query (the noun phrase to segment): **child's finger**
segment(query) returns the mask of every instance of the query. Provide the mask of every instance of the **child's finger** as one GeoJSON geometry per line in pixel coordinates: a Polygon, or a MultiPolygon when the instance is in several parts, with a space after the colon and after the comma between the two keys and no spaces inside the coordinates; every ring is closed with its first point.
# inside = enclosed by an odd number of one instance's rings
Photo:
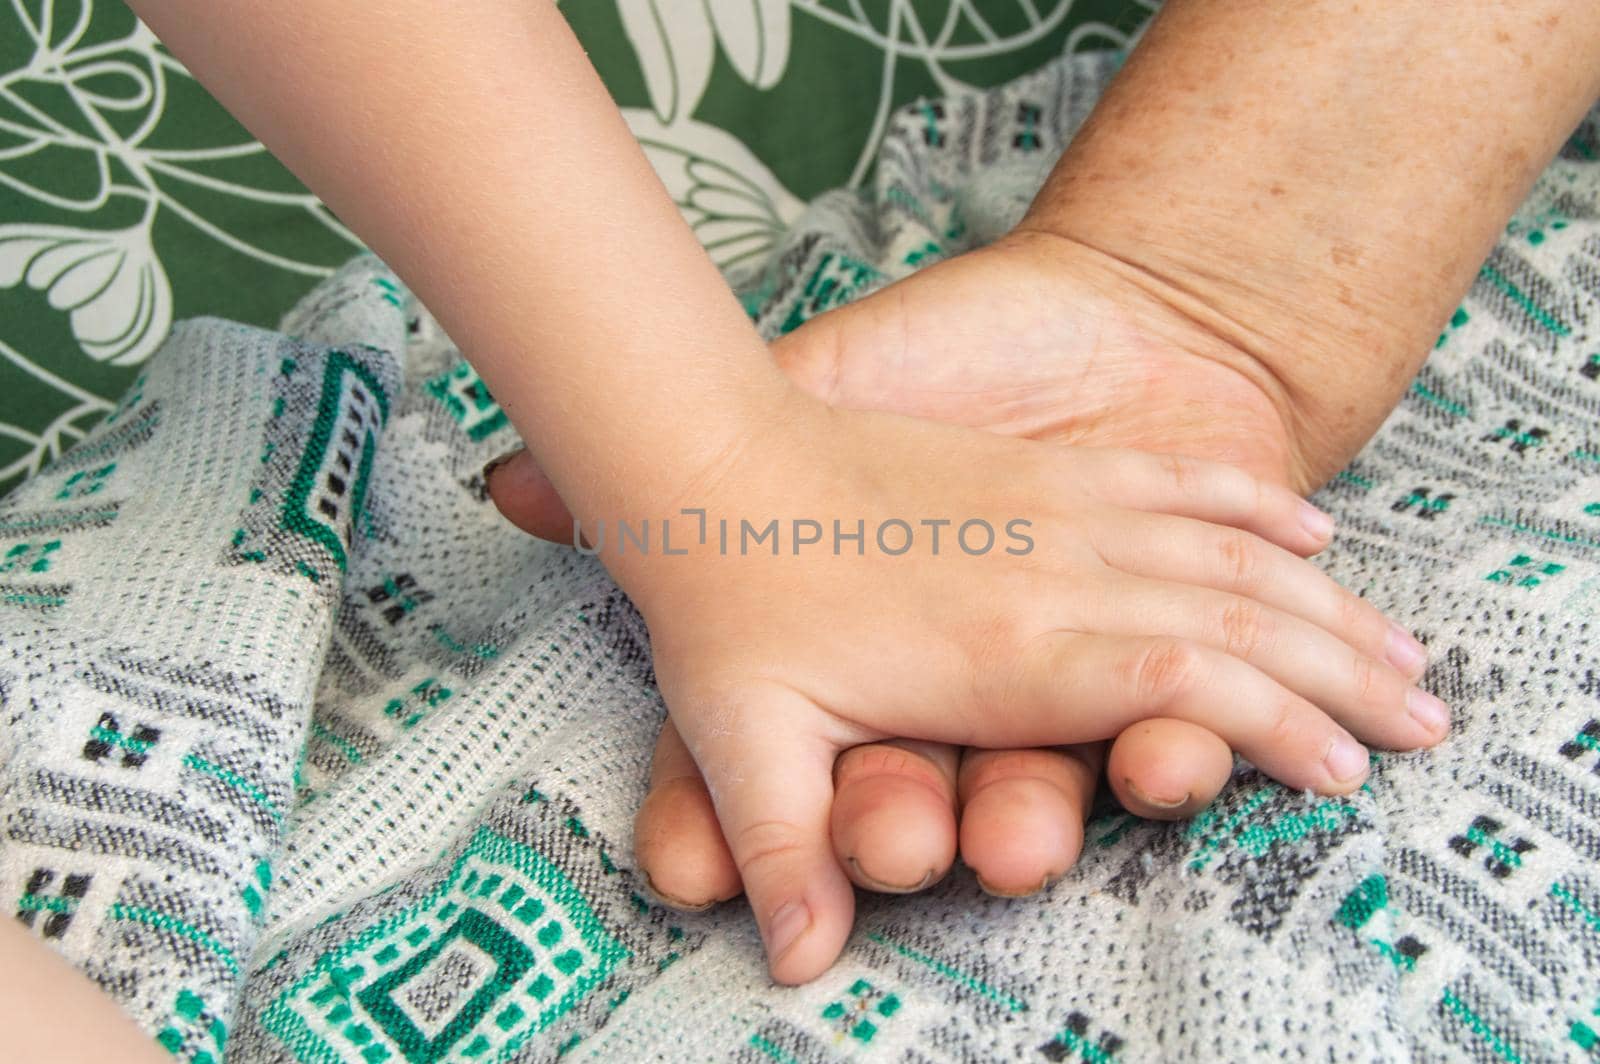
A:
{"type": "Polygon", "coordinates": [[[955,858],[957,841],[955,772],[961,753],[949,745],[911,740],[894,740],[852,747],[838,756],[833,769],[834,793],[831,818],[831,836],[835,854],[853,882],[866,889],[884,893],[911,893],[929,886],[947,873],[955,858]]]}
{"type": "Polygon", "coordinates": [[[1448,731],[1447,711],[1440,701],[1415,687],[1388,664],[1366,656],[1322,628],[1248,598],[1206,588],[1131,577],[1116,593],[1116,609],[1107,611],[1097,630],[1123,635],[1164,634],[1206,645],[1247,663],[1314,703],[1361,739],[1397,750],[1433,745],[1448,731]]]}
{"type": "Polygon", "coordinates": [[[959,777],[961,803],[960,843],[963,860],[976,873],[980,886],[990,894],[1012,897],[1036,893],[1064,875],[1077,860],[1083,846],[1083,826],[1094,795],[1104,744],[1095,743],[1066,747],[1002,750],[969,749],[964,752],[959,777]]]}
{"type": "Polygon", "coordinates": [[[538,538],[569,545],[573,542],[573,519],[565,504],[531,452],[523,448],[502,456],[484,466],[483,477],[489,496],[500,513],[515,526],[538,538]]]}
{"type": "Polygon", "coordinates": [[[1204,586],[1251,598],[1317,625],[1369,657],[1386,661],[1411,682],[1422,676],[1428,655],[1423,645],[1369,602],[1345,589],[1325,573],[1290,552],[1246,532],[1185,518],[1151,515],[1147,520],[1121,527],[1095,542],[1095,549],[1110,566],[1148,578],[1204,586]]]}
{"type": "Polygon", "coordinates": [[[1172,514],[1244,529],[1299,555],[1312,555],[1326,547],[1333,533],[1333,519],[1291,490],[1253,476],[1235,466],[1174,455],[1155,455],[1129,450],[1075,451],[1075,463],[1089,455],[1098,468],[1088,485],[1097,498],[1131,509],[1172,514]]]}
{"type": "Polygon", "coordinates": [[[1184,719],[1214,733],[1270,775],[1293,788],[1338,795],[1356,789],[1367,776],[1368,753],[1358,741],[1320,709],[1237,657],[1190,640],[1165,636],[1098,635],[1062,631],[1034,640],[1002,697],[1009,711],[986,724],[1004,721],[1012,727],[985,729],[990,740],[1021,746],[1091,739],[1072,726],[1078,720],[1095,720],[1098,734],[1118,733],[1137,721],[1158,717],[1184,719]]]}
{"type": "Polygon", "coordinates": [[[1209,731],[1186,721],[1168,718],[1157,718],[1138,722],[1123,731],[1112,743],[1106,763],[1106,779],[1122,805],[1132,814],[1149,819],[1174,820],[1191,818],[1214,799],[1233,773],[1234,755],[1228,744],[1209,731]]]}
{"type": "Polygon", "coordinates": [[[854,890],[834,856],[829,834],[833,765],[838,746],[805,730],[803,721],[818,719],[819,710],[803,697],[783,688],[760,686],[737,696],[739,704],[696,719],[712,722],[703,733],[687,736],[716,804],[717,813],[765,943],[771,975],[779,983],[798,984],[817,977],[835,961],[848,937],[854,914],[854,890]]]}
{"type": "Polygon", "coordinates": [[[709,791],[691,755],[670,718],[663,722],[652,764],[648,793],[635,816],[635,857],[653,892],[664,902],[678,909],[696,911],[738,895],[743,890],[738,870],[721,831],[709,791]]]}

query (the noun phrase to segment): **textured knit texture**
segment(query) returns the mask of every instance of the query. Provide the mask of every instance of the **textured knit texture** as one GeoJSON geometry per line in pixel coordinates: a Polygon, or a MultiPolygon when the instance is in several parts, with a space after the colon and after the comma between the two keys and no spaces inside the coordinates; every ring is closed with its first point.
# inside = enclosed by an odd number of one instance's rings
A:
{"type": "MultiPolygon", "coordinates": [[[[1370,784],[1348,798],[1312,799],[1242,769],[1213,807],[1187,824],[1142,823],[1112,810],[1092,821],[1080,867],[1042,898],[1009,902],[985,896],[963,869],[923,896],[865,899],[845,957],[814,984],[789,990],[769,984],[753,923],[740,904],[685,917],[652,903],[631,863],[630,829],[662,712],[642,623],[593,558],[524,538],[486,502],[480,466],[516,442],[501,410],[427,315],[375,258],[357,259],[307,298],[275,333],[210,319],[181,324],[107,424],[0,506],[0,886],[16,918],[80,966],[182,1061],[655,1060],[802,1061],[1376,1059],[1585,1060],[1600,1054],[1600,678],[1590,648],[1600,569],[1600,166],[1584,157],[1597,132],[1591,118],[1515,218],[1415,384],[1374,441],[1317,499],[1341,524],[1325,567],[1432,644],[1428,685],[1456,708],[1453,736],[1434,753],[1379,757],[1370,784]]],[[[768,336],[1008,228],[1115,66],[1111,55],[1064,61],[999,93],[915,106],[893,119],[870,193],[826,196],[809,210],[746,302],[768,336]]]]}

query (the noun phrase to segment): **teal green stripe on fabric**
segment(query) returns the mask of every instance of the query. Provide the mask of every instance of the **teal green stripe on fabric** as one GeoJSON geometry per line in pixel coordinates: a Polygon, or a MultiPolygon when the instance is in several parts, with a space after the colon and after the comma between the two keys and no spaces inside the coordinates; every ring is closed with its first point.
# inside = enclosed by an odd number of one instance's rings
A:
{"type": "Polygon", "coordinates": [[[1565,337],[1570,335],[1571,329],[1548,311],[1541,307],[1489,264],[1485,264],[1480,271],[1480,275],[1491,282],[1521,307],[1547,330],[1558,336],[1565,337]]]}
{"type": "Polygon", "coordinates": [[[1486,515],[1480,518],[1480,523],[1507,528],[1520,532],[1536,535],[1555,541],[1588,548],[1600,548],[1600,542],[1570,533],[1562,533],[1512,521],[1490,515],[1486,515]]]}
{"type": "Polygon", "coordinates": [[[47,911],[57,913],[74,913],[79,905],[79,898],[43,896],[29,893],[22,895],[17,901],[17,908],[22,911],[47,911]]]}
{"type": "Polygon", "coordinates": [[[214,937],[183,921],[162,912],[142,907],[115,903],[107,910],[111,919],[137,922],[177,934],[209,950],[219,957],[236,976],[240,969],[232,951],[214,937]]]}
{"type": "Polygon", "coordinates": [[[282,814],[264,791],[246,779],[221,766],[212,763],[190,752],[184,759],[184,765],[213,777],[250,798],[272,815],[275,820],[282,820],[282,814]]]}
{"type": "Polygon", "coordinates": [[[1571,908],[1596,932],[1600,932],[1600,915],[1589,908],[1579,898],[1560,883],[1553,883],[1549,891],[1550,895],[1564,902],[1571,908]]]}
{"type": "Polygon", "coordinates": [[[1418,382],[1413,382],[1412,391],[1419,396],[1436,407],[1456,416],[1471,417],[1470,412],[1467,407],[1444,398],[1434,393],[1418,382]]]}
{"type": "Polygon", "coordinates": [[[1029,1010],[1026,1003],[991,986],[935,958],[888,939],[879,933],[868,934],[869,939],[893,950],[903,956],[925,966],[941,975],[958,983],[1005,1007],[1011,1012],[1023,1012],[1029,1010]]]}
{"type": "Polygon", "coordinates": [[[1499,1056],[1510,1064],[1520,1064],[1522,1058],[1480,1017],[1474,1012],[1451,991],[1447,989],[1444,994],[1442,1002],[1462,1023],[1468,1027],[1499,1056]]]}
{"type": "Polygon", "coordinates": [[[8,605],[23,606],[61,606],[66,600],[62,596],[40,595],[18,592],[6,592],[0,595],[0,600],[8,605]]]}
{"type": "Polygon", "coordinates": [[[154,744],[147,740],[141,740],[97,725],[90,729],[90,738],[106,744],[123,748],[133,753],[141,754],[146,753],[154,744]]]}
{"type": "Polygon", "coordinates": [[[114,508],[105,510],[88,512],[77,511],[57,514],[48,514],[29,519],[0,522],[0,532],[17,532],[42,530],[68,524],[75,524],[92,521],[104,521],[114,519],[118,513],[114,508]]]}
{"type": "Polygon", "coordinates": [[[353,764],[361,764],[362,756],[359,750],[351,743],[314,721],[311,726],[313,734],[338,750],[353,764]]]}

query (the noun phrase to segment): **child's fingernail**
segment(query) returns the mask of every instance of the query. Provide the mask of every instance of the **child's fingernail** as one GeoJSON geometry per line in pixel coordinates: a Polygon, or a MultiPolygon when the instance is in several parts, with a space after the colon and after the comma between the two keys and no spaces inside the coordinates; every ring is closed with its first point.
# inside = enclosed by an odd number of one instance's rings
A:
{"type": "Polygon", "coordinates": [[[774,913],[767,927],[767,950],[770,963],[780,959],[809,927],[811,922],[811,915],[805,903],[797,900],[785,904],[774,913]]]}
{"type": "Polygon", "coordinates": [[[1411,676],[1420,675],[1426,663],[1428,655],[1426,647],[1400,625],[1392,623],[1387,640],[1386,655],[1388,662],[1404,675],[1411,676]]]}
{"type": "Polygon", "coordinates": [[[491,460],[484,465],[481,474],[486,483],[493,472],[520,454],[525,450],[525,446],[519,446],[491,460]]]}
{"type": "Polygon", "coordinates": [[[1324,759],[1325,766],[1333,779],[1341,783],[1348,782],[1359,777],[1365,773],[1368,767],[1368,753],[1359,743],[1347,736],[1340,736],[1333,740],[1324,759]]]}
{"type": "Polygon", "coordinates": [[[1320,542],[1328,540],[1332,537],[1335,522],[1331,516],[1308,502],[1302,502],[1300,519],[1303,529],[1312,537],[1320,542]]]}
{"type": "Polygon", "coordinates": [[[1430,732],[1439,732],[1448,729],[1450,715],[1449,708],[1442,700],[1419,688],[1413,687],[1407,694],[1406,702],[1409,715],[1430,732]]]}

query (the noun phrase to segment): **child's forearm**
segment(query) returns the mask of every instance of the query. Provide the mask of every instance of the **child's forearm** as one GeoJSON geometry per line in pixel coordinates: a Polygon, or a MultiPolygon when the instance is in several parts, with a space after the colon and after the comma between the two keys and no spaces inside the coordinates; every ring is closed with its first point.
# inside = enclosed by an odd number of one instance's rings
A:
{"type": "Polygon", "coordinates": [[[471,360],[576,513],[587,517],[652,516],[742,438],[786,387],[734,297],[680,218],[554,4],[501,1],[454,5],[402,0],[378,9],[331,0],[290,0],[272,5],[134,1],[133,8],[214,93],[412,287],[471,360]]]}
{"type": "Polygon", "coordinates": [[[55,1062],[115,1061],[121,1064],[170,1064],[172,1058],[154,1039],[138,1028],[96,984],[22,925],[8,918],[0,920],[0,1027],[6,1059],[44,1064],[55,1062]]]}
{"type": "Polygon", "coordinates": [[[1239,368],[1271,395],[1307,452],[1304,482],[1318,483],[1338,469],[1377,428],[1410,380],[1518,202],[1600,91],[1600,6],[1589,0],[1533,0],[1515,5],[1408,0],[1377,5],[1269,0],[1171,0],[1064,156],[1024,226],[1063,235],[1103,253],[1240,349],[1239,368]]]}

